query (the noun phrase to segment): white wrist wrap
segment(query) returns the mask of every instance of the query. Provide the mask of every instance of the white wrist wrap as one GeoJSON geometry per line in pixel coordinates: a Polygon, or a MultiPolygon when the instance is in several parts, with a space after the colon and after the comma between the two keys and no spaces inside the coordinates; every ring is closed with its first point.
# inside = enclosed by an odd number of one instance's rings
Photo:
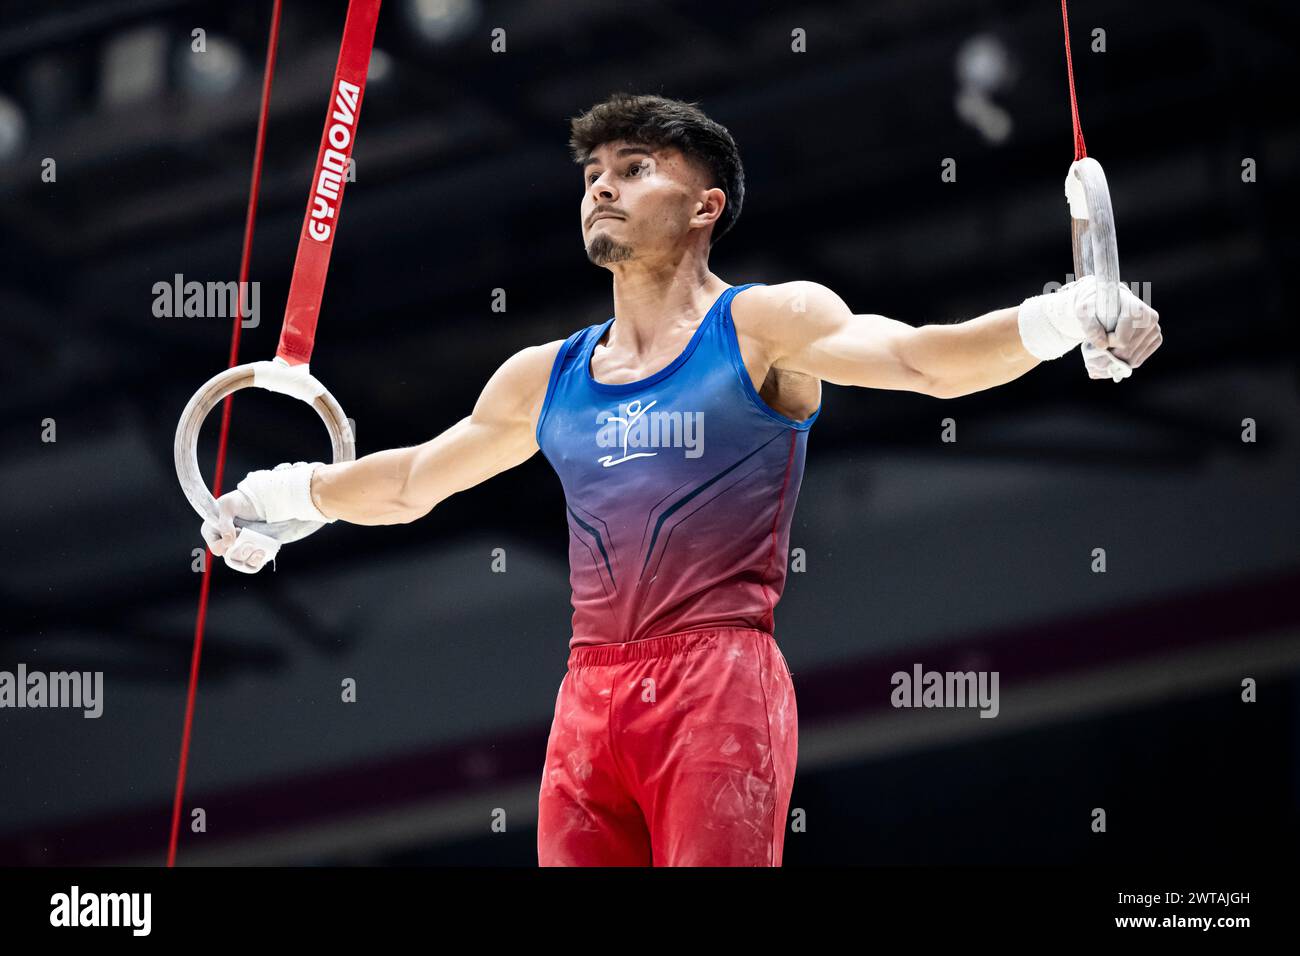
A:
{"type": "Polygon", "coordinates": [[[1095,280],[1091,275],[1064,285],[1056,292],[1024,299],[1018,311],[1018,327],[1024,348],[1037,358],[1044,361],[1058,358],[1071,350],[1085,339],[1078,308],[1091,295],[1095,295],[1095,280]]]}
{"type": "Polygon", "coordinates": [[[319,511],[311,497],[311,481],[314,469],[323,463],[318,462],[308,463],[300,462],[295,464],[281,464],[273,470],[252,471],[237,486],[253,503],[262,519],[270,523],[297,520],[331,523],[337,519],[329,518],[319,511]]]}

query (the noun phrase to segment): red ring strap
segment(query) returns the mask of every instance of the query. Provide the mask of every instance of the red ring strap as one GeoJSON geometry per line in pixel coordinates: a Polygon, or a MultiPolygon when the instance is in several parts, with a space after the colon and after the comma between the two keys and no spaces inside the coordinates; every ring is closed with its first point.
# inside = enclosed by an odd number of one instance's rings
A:
{"type": "Polygon", "coordinates": [[[285,311],[277,356],[291,364],[306,364],[310,360],[332,247],[335,236],[349,162],[353,150],[381,0],[350,0],[328,108],[285,311]]]}

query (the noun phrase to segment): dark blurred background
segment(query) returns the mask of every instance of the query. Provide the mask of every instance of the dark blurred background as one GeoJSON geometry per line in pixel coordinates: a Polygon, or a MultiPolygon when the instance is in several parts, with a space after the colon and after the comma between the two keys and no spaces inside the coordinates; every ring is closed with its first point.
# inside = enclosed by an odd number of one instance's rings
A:
{"type": "MultiPolygon", "coordinates": [[[[1282,192],[1300,169],[1300,121],[1291,100],[1297,7],[1278,2],[1075,0],[1071,21],[1083,130],[1112,187],[1124,276],[1161,312],[1165,346],[1127,383],[1089,381],[1076,353],[1002,388],[955,400],[826,386],[792,536],[807,569],[790,575],[775,634],[793,670],[802,727],[794,800],[807,828],[786,838],[786,864],[1247,861],[1293,853],[1300,843],[1300,417],[1291,280],[1298,239],[1282,192]],[[891,673],[925,669],[995,669],[1001,674],[1000,716],[891,708],[891,673]],[[941,442],[942,419],[955,418],[958,441],[941,442]],[[1106,549],[1107,572],[1092,572],[1093,548],[1106,549]],[[1258,702],[1241,701],[1244,679],[1258,682],[1258,702]],[[1109,832],[1089,828],[1100,806],[1109,832]]],[[[1072,269],[1063,181],[1073,150],[1059,8],[1053,0],[908,0],[800,3],[388,0],[384,6],[312,367],[356,421],[359,453],[425,441],[467,414],[487,377],[510,354],[610,316],[610,277],[584,258],[578,219],[582,177],[567,155],[567,119],[618,89],[694,100],[737,137],[748,171],[744,216],[712,254],[712,270],[732,284],[810,279],[833,287],[854,309],[919,324],[968,318],[1039,293],[1072,269]],[[944,159],[957,160],[957,182],[940,181],[944,159]]],[[[163,862],[198,595],[198,526],[171,469],[172,432],[189,395],[227,362],[229,319],[154,317],[155,282],[237,279],[270,2],[120,1],[0,4],[0,210],[0,669],[104,671],[105,713],[0,709],[0,864],[163,862]]],[[[181,864],[535,864],[536,801],[546,737],[570,637],[563,496],[540,454],[407,527],[333,527],[281,553],[277,570],[249,577],[215,567],[185,806],[207,811],[207,833],[181,832],[181,864]],[[343,679],[357,680],[358,702],[340,703],[343,679]]],[[[252,266],[263,315],[242,337],[242,362],[273,356],[346,4],[289,0],[285,8],[252,266]]],[[[251,468],[329,455],[321,423],[301,403],[245,390],[235,400],[226,488],[251,468]]],[[[201,449],[206,469],[215,461],[215,414],[201,449]]]]}

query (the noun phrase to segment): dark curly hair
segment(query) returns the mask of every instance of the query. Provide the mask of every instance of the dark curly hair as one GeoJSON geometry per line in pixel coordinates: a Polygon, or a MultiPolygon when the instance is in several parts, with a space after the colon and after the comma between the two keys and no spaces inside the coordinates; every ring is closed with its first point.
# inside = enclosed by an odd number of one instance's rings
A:
{"type": "Polygon", "coordinates": [[[674,147],[708,171],[710,188],[721,188],[727,197],[723,210],[716,222],[710,240],[710,246],[728,232],[740,215],[744,194],[744,172],[736,143],[727,129],[711,119],[695,104],[653,95],[616,93],[570,121],[570,147],[575,162],[584,166],[594,150],[603,144],[623,140],[652,147],[674,147]]]}

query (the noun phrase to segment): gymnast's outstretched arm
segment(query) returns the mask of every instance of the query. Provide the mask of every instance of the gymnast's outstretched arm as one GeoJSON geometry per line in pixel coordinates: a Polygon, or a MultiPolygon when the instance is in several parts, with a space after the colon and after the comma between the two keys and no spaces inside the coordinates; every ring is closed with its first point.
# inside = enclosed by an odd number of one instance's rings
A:
{"type": "Polygon", "coordinates": [[[353,461],[331,464],[303,463],[270,471],[251,472],[236,489],[218,499],[219,524],[203,523],[203,535],[214,554],[221,555],[234,543],[239,529],[233,524],[236,517],[274,522],[292,519],[346,522],[367,525],[385,525],[411,522],[430,512],[440,501],[528,460],[537,450],[535,428],[553,363],[563,340],[521,349],[502,364],[485,385],[471,413],[429,441],[417,446],[379,451],[353,461]]]}
{"type": "Polygon", "coordinates": [[[1058,358],[1087,338],[1095,347],[1109,350],[1133,369],[1145,361],[1161,342],[1158,314],[1121,285],[1121,321],[1109,335],[1096,318],[1096,283],[1089,275],[1053,293],[1027,299],[1018,307],[1002,309],[963,322],[915,327],[880,315],[856,314],[832,290],[813,282],[800,281],[751,288],[736,297],[733,307],[738,331],[754,341],[772,368],[805,373],[835,384],[912,391],[940,398],[952,398],[1011,382],[1045,360],[1058,358]]]}

